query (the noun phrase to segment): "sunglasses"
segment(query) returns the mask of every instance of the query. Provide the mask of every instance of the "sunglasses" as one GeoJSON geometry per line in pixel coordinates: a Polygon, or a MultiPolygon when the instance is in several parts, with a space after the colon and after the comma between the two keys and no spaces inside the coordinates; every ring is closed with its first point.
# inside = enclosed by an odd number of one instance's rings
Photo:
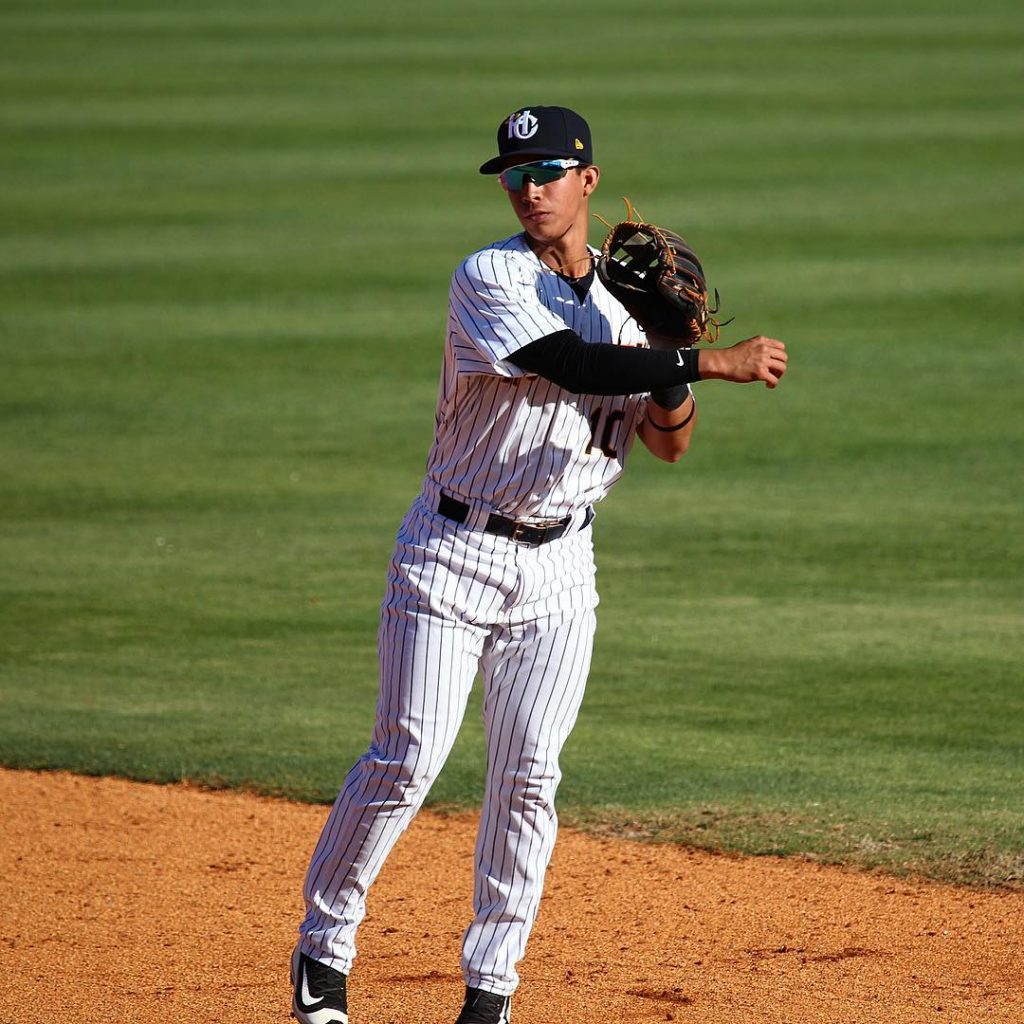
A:
{"type": "Polygon", "coordinates": [[[522,189],[528,179],[539,187],[563,178],[570,168],[581,166],[580,161],[573,159],[550,159],[516,166],[506,169],[499,174],[499,180],[506,191],[517,191],[522,189]]]}

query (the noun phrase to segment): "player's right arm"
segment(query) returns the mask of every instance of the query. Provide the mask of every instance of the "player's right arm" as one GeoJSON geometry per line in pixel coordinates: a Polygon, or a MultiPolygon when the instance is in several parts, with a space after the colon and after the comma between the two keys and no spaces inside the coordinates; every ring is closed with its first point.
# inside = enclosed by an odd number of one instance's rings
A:
{"type": "Polygon", "coordinates": [[[640,394],[706,379],[722,379],[743,383],[761,380],[773,388],[786,367],[783,343],[759,336],[722,350],[671,349],[663,350],[606,344],[588,344],[538,299],[533,271],[522,264],[512,252],[491,248],[473,254],[462,262],[453,276],[450,301],[450,336],[460,370],[511,376],[534,373],[575,394],[614,395],[640,394]]]}
{"type": "Polygon", "coordinates": [[[759,337],[745,340],[725,349],[679,349],[659,350],[637,347],[586,343],[574,331],[562,330],[534,341],[507,357],[507,361],[522,370],[540,375],[575,394],[618,395],[635,394],[678,386],[706,379],[721,379],[737,383],[763,382],[774,388],[785,371],[786,361],[785,345],[774,339],[759,337]]]}
{"type": "Polygon", "coordinates": [[[758,335],[723,349],[701,348],[699,364],[701,379],[721,379],[737,383],[748,383],[762,381],[770,388],[775,388],[786,370],[788,358],[784,343],[776,339],[758,335]]]}

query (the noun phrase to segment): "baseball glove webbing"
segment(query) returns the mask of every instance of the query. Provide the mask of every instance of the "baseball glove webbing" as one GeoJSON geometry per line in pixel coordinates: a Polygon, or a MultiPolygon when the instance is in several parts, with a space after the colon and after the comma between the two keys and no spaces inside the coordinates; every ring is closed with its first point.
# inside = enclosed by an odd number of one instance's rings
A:
{"type": "Polygon", "coordinates": [[[704,339],[713,343],[718,339],[720,328],[731,321],[720,322],[714,318],[721,306],[716,288],[714,306],[709,305],[706,281],[702,265],[692,247],[679,235],[644,220],[628,198],[624,197],[627,219],[613,226],[599,216],[609,229],[596,264],[597,272],[605,286],[622,304],[645,332],[652,347],[668,348],[689,347],[704,339]]]}

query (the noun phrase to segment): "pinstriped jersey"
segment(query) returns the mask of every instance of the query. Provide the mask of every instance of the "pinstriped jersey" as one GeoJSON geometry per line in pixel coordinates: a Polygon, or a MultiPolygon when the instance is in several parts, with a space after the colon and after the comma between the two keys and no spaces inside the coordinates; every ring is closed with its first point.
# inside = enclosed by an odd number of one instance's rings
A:
{"type": "Polygon", "coordinates": [[[561,518],[602,499],[623,471],[643,409],[644,395],[602,396],[573,394],[540,376],[519,369],[508,359],[520,348],[547,335],[571,328],[587,343],[644,345],[644,335],[619,302],[604,287],[596,274],[583,302],[564,278],[540,261],[521,233],[473,253],[458,266],[451,281],[447,334],[432,448],[428,457],[427,478],[434,487],[516,519],[561,518]]]}

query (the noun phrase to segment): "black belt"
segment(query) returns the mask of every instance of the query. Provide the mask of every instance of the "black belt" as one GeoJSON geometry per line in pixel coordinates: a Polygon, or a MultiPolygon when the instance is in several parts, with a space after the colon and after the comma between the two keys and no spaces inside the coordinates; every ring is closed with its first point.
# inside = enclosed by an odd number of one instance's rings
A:
{"type": "MultiPolygon", "coordinates": [[[[525,523],[493,513],[488,516],[483,528],[485,532],[504,537],[514,541],[536,546],[555,540],[562,537],[572,522],[572,515],[545,525],[525,523]]],[[[468,504],[441,492],[436,509],[439,514],[460,524],[465,523],[469,515],[470,508],[468,504]]],[[[591,522],[594,514],[592,509],[588,508],[582,528],[591,522]]]]}

